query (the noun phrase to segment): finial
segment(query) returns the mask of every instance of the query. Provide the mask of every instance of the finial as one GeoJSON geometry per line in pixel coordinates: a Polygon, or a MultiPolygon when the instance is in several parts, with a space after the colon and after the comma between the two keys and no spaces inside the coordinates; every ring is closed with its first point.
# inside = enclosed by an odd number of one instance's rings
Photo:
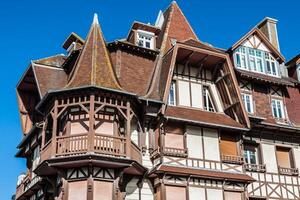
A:
{"type": "Polygon", "coordinates": [[[94,13],[93,24],[99,24],[98,17],[97,13],[94,13]]]}

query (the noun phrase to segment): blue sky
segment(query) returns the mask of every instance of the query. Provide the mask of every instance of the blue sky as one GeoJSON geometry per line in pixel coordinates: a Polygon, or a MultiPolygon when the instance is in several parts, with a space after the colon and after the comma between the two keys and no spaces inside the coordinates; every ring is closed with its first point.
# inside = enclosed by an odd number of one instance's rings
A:
{"type": "MultiPolygon", "coordinates": [[[[64,52],[61,45],[70,32],[74,31],[84,38],[92,21],[93,13],[98,13],[100,22],[107,41],[126,37],[133,20],[154,23],[159,9],[164,10],[172,1],[164,0],[125,1],[119,0],[90,0],[86,1],[72,0],[29,1],[0,1],[0,56],[2,77],[0,78],[1,92],[0,127],[2,139],[0,141],[0,169],[1,173],[0,190],[0,199],[9,199],[15,191],[16,182],[18,174],[26,170],[24,160],[14,158],[16,147],[22,136],[20,126],[15,93],[15,87],[22,74],[32,60],[64,52]]],[[[300,30],[299,13],[300,1],[287,0],[283,1],[279,0],[256,0],[246,1],[236,0],[224,1],[210,0],[206,1],[192,0],[179,0],[177,1],[200,39],[221,48],[228,48],[244,34],[266,16],[270,16],[279,20],[278,27],[281,50],[284,56],[289,59],[300,52],[300,30]]]]}

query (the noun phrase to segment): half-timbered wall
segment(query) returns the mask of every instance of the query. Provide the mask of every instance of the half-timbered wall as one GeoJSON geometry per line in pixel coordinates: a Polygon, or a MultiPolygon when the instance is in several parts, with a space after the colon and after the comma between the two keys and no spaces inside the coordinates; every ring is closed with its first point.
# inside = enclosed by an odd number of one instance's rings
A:
{"type": "Polygon", "coordinates": [[[175,97],[178,106],[183,106],[196,108],[200,109],[204,109],[203,106],[204,102],[203,101],[203,87],[206,86],[209,90],[211,97],[212,103],[215,108],[215,111],[219,112],[223,112],[223,108],[218,92],[214,83],[213,83],[211,70],[203,69],[200,75],[197,75],[198,71],[197,68],[191,67],[186,67],[180,64],[177,64],[174,70],[173,82],[175,80],[175,88],[176,92],[175,93],[176,97],[175,97]]]}
{"type": "Polygon", "coordinates": [[[197,178],[189,178],[177,176],[166,175],[161,182],[164,184],[158,186],[158,190],[163,190],[162,195],[162,199],[173,200],[187,200],[185,199],[192,200],[240,200],[244,199],[244,185],[230,182],[205,179],[197,178]]]}

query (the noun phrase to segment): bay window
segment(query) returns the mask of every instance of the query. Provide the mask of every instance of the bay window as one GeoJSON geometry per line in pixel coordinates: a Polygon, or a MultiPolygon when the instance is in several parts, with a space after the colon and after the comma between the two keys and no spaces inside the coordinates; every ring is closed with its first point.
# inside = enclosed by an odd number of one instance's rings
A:
{"type": "Polygon", "coordinates": [[[245,47],[241,47],[237,49],[236,54],[236,58],[237,66],[244,69],[248,69],[247,64],[247,60],[246,49],[245,47]]]}
{"type": "Polygon", "coordinates": [[[274,118],[279,119],[284,119],[285,115],[284,116],[284,111],[283,104],[282,100],[276,99],[272,99],[272,113],[274,118]]]}
{"type": "Polygon", "coordinates": [[[236,67],[245,70],[247,70],[255,72],[262,73],[273,76],[279,76],[278,68],[278,64],[276,60],[272,57],[271,53],[257,49],[241,46],[236,50],[234,54],[235,62],[236,67]]]}
{"type": "Polygon", "coordinates": [[[267,52],[265,52],[266,68],[266,70],[267,74],[271,75],[278,76],[278,70],[277,72],[276,62],[274,58],[267,52]]]}

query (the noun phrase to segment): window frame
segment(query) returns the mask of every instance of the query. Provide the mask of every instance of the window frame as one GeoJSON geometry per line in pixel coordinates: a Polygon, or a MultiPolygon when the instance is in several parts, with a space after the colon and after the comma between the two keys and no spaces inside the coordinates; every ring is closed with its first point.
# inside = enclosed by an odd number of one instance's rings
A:
{"type": "Polygon", "coordinates": [[[202,94],[203,102],[202,109],[209,112],[217,112],[215,104],[213,98],[211,96],[211,91],[209,86],[204,84],[202,84],[202,94]],[[209,105],[209,99],[212,105],[212,109],[214,110],[210,110],[208,107],[206,110],[204,103],[205,101],[207,105],[208,103],[209,105]],[[206,92],[203,91],[205,90],[206,92]],[[206,94],[205,96],[203,95],[206,94]]]}
{"type": "Polygon", "coordinates": [[[282,120],[286,119],[285,114],[285,110],[284,106],[283,99],[275,98],[271,98],[271,105],[272,115],[275,119],[282,120]],[[279,113],[279,107],[281,110],[281,118],[279,115],[278,117],[279,113]],[[275,108],[276,114],[274,111],[274,106],[275,104],[275,108]],[[280,107],[277,106],[279,105],[280,107]]]}
{"type": "Polygon", "coordinates": [[[258,165],[262,164],[261,162],[260,147],[258,144],[253,144],[245,143],[243,147],[243,155],[245,163],[250,164],[258,165]],[[245,156],[245,152],[250,152],[249,148],[248,150],[246,150],[247,145],[249,147],[250,147],[250,146],[254,148],[255,148],[256,152],[254,153],[255,159],[255,163],[251,163],[251,155],[248,153],[246,153],[247,155],[247,157],[245,156]]]}
{"type": "Polygon", "coordinates": [[[254,114],[254,107],[253,98],[252,94],[247,93],[243,92],[241,92],[242,100],[244,104],[245,108],[247,112],[247,113],[252,114],[254,114]],[[249,97],[250,111],[248,111],[248,109],[247,102],[245,101],[247,96],[249,97]]]}
{"type": "Polygon", "coordinates": [[[154,40],[155,36],[154,33],[141,30],[137,30],[136,37],[136,45],[140,47],[150,49],[154,49],[154,40]],[[150,46],[148,47],[146,46],[146,42],[149,42],[150,44],[150,46]],[[143,41],[143,45],[140,45],[139,41],[143,41]],[[150,38],[150,40],[147,40],[147,38],[150,38]],[[143,36],[143,38],[140,37],[143,36]]]}
{"type": "Polygon", "coordinates": [[[235,62],[235,66],[240,69],[253,72],[258,73],[264,74],[269,76],[280,77],[279,69],[278,67],[278,63],[275,58],[274,58],[270,52],[258,49],[256,49],[252,47],[243,46],[241,45],[235,50],[234,54],[235,62]],[[243,64],[242,59],[245,55],[245,63],[243,64]],[[270,70],[268,70],[268,69],[268,64],[269,62],[270,70]],[[245,67],[244,64],[245,64],[247,65],[245,67]],[[261,65],[261,67],[258,66],[261,65]]]}
{"type": "Polygon", "coordinates": [[[169,94],[168,99],[168,105],[172,106],[176,106],[177,104],[177,91],[176,93],[177,87],[177,83],[176,85],[177,81],[176,80],[172,80],[170,86],[169,94]],[[173,103],[171,103],[171,99],[170,101],[171,95],[171,89],[173,92],[173,103]]]}

